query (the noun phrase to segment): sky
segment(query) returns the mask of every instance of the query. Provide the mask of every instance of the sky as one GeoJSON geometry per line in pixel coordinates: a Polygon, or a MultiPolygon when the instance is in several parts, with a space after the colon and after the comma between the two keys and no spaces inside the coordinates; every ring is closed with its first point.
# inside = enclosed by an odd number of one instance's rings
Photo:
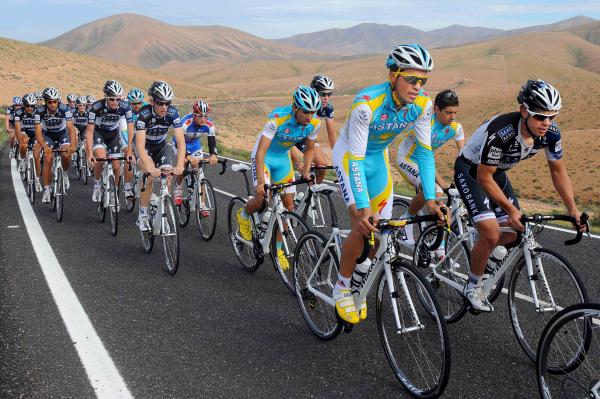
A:
{"type": "Polygon", "coordinates": [[[449,1],[361,0],[333,0],[285,2],[280,0],[230,0],[216,1],[194,0],[139,0],[135,2],[111,0],[2,0],[4,12],[0,13],[0,36],[34,43],[55,37],[86,23],[108,16],[121,13],[134,13],[148,16],[173,25],[222,25],[238,29],[268,39],[280,38],[333,28],[345,28],[367,22],[395,25],[406,25],[425,31],[441,28],[455,24],[503,29],[511,29],[534,25],[551,23],[578,15],[600,19],[600,1],[550,0],[540,1],[518,0],[461,0],[449,1]]]}

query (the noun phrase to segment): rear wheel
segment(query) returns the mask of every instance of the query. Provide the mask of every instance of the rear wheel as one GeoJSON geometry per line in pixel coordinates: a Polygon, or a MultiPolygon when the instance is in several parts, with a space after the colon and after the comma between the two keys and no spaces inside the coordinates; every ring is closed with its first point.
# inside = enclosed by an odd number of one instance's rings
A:
{"type": "Polygon", "coordinates": [[[178,222],[181,227],[185,227],[189,223],[190,215],[190,202],[191,198],[188,194],[189,192],[188,187],[190,176],[186,175],[182,184],[182,202],[180,205],[176,205],[178,216],[178,222]]]}
{"type": "Polygon", "coordinates": [[[108,191],[109,201],[109,208],[111,227],[111,234],[116,237],[118,230],[118,198],[117,185],[116,187],[114,176],[110,176],[109,181],[108,191]]]}
{"type": "Polygon", "coordinates": [[[281,229],[277,221],[273,227],[272,238],[270,250],[275,268],[285,286],[290,290],[292,294],[295,294],[295,290],[293,278],[293,270],[292,266],[296,247],[300,238],[308,229],[306,223],[300,216],[293,212],[285,211],[281,215],[281,220],[282,224],[281,229]],[[281,248],[278,248],[278,239],[281,239],[279,244],[281,248]],[[278,236],[280,231],[282,231],[280,238],[278,236]]]}
{"type": "Polygon", "coordinates": [[[328,236],[332,231],[332,213],[335,211],[330,192],[325,193],[323,192],[313,192],[311,198],[310,203],[306,204],[302,216],[309,228],[319,232],[325,236],[328,236]]]}
{"type": "Polygon", "coordinates": [[[177,214],[176,208],[171,197],[167,196],[163,198],[163,215],[156,215],[156,217],[161,217],[161,235],[163,242],[163,246],[165,258],[166,271],[171,275],[175,275],[178,269],[179,261],[179,240],[177,214]]]}
{"type": "MultiPolygon", "coordinates": [[[[396,229],[392,231],[395,252],[396,256],[402,258],[409,263],[411,262],[414,248],[402,244],[406,238],[406,234],[405,229],[412,229],[414,240],[416,243],[421,234],[425,226],[421,223],[415,223],[406,226],[404,229],[396,229]]],[[[410,201],[402,198],[394,198],[393,203],[392,218],[400,218],[408,212],[410,201]]]]}
{"type": "Polygon", "coordinates": [[[124,193],[124,198],[125,208],[128,213],[130,213],[134,210],[136,202],[137,185],[139,184],[137,171],[135,161],[134,161],[132,165],[132,171],[133,175],[131,185],[131,190],[134,196],[127,198],[124,193]]]}
{"type": "Polygon", "coordinates": [[[216,229],[217,215],[216,199],[212,185],[207,179],[201,179],[198,185],[198,190],[196,193],[196,208],[195,212],[198,228],[203,239],[207,241],[211,240],[214,235],[216,229]]]}

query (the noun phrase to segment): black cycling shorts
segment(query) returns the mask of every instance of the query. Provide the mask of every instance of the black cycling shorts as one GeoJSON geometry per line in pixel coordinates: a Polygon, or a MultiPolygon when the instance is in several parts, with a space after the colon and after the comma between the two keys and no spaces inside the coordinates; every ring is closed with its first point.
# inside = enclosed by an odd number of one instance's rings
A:
{"type": "Polygon", "coordinates": [[[158,144],[154,144],[146,142],[145,147],[147,154],[151,157],[155,164],[155,168],[165,168],[174,167],[175,156],[173,146],[169,144],[165,141],[158,144]]]}
{"type": "Polygon", "coordinates": [[[119,133],[117,132],[113,134],[108,134],[98,131],[98,129],[94,129],[93,138],[93,151],[99,148],[103,148],[107,151],[107,155],[119,154],[122,152],[121,147],[121,143],[119,133]]]}

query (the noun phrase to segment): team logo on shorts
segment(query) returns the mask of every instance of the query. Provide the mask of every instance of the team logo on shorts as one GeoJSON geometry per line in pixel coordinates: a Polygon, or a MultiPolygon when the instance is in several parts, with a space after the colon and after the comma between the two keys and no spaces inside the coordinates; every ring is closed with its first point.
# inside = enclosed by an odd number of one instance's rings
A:
{"type": "Polygon", "coordinates": [[[287,128],[283,131],[286,133],[290,133],[292,131],[288,128],[287,128]]]}
{"type": "Polygon", "coordinates": [[[382,114],[380,118],[382,122],[383,121],[386,121],[388,119],[388,115],[386,114],[382,114]]]}

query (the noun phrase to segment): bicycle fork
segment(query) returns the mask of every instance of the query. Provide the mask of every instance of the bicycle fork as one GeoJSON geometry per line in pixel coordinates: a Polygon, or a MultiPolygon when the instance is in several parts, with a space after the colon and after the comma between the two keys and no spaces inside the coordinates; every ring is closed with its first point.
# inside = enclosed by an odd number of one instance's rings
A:
{"type": "Polygon", "coordinates": [[[383,260],[384,264],[384,268],[392,305],[392,308],[397,327],[396,331],[398,334],[402,334],[422,330],[425,326],[420,321],[413,303],[404,274],[401,272],[397,272],[398,278],[400,282],[400,286],[399,288],[406,299],[408,304],[411,318],[414,324],[411,326],[403,326],[400,318],[397,300],[401,296],[395,288],[392,271],[391,268],[389,255],[386,253],[383,260]]]}
{"type": "Polygon", "coordinates": [[[536,256],[534,249],[531,245],[526,245],[524,248],[524,252],[531,294],[535,308],[538,313],[551,312],[555,312],[557,309],[555,302],[550,290],[542,265],[541,257],[536,256]],[[542,304],[539,300],[536,289],[536,281],[540,281],[544,290],[548,296],[550,303],[542,304]],[[535,260],[537,272],[534,272],[534,266],[532,260],[532,256],[535,260]]]}

